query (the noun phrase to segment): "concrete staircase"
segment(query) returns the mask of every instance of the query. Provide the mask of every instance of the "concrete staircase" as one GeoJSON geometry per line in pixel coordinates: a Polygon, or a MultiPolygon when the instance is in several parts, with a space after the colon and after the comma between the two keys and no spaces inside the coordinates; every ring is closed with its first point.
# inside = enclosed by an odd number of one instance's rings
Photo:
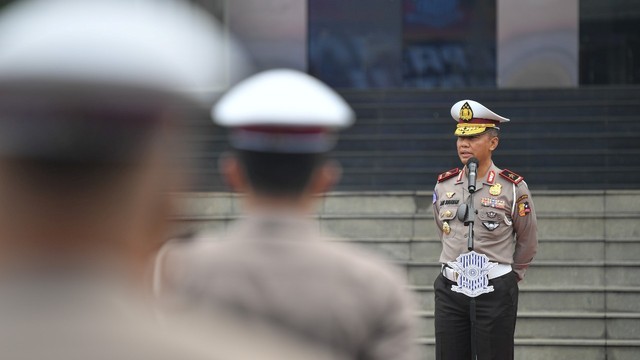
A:
{"type": "MultiPolygon", "coordinates": [[[[628,360],[640,358],[640,191],[536,191],[533,196],[538,214],[540,244],[538,256],[520,286],[521,290],[516,338],[516,358],[531,360],[590,360],[603,359],[628,360]]],[[[329,194],[319,202],[319,222],[321,229],[344,237],[385,257],[404,269],[419,306],[420,338],[422,359],[433,359],[434,334],[433,323],[433,282],[439,271],[438,257],[441,247],[436,235],[431,206],[431,192],[355,192],[329,194]]],[[[182,214],[177,220],[184,231],[207,229],[221,230],[239,214],[239,198],[235,195],[208,193],[181,194],[182,214]]]]}

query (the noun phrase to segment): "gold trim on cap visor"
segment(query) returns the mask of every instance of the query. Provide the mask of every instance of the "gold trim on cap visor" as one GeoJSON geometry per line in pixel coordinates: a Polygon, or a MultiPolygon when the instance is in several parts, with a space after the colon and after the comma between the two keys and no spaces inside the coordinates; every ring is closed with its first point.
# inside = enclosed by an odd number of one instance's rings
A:
{"type": "Polygon", "coordinates": [[[493,128],[500,129],[494,124],[476,124],[458,123],[457,127],[454,133],[457,136],[471,136],[483,133],[487,128],[493,128]]]}

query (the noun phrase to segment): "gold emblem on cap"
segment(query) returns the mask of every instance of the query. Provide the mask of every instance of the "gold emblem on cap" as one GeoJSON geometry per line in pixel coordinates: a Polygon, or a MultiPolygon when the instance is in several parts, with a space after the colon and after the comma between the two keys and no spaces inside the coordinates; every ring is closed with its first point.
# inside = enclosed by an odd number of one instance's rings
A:
{"type": "Polygon", "coordinates": [[[456,192],[446,192],[447,199],[448,197],[449,199],[453,197],[455,193],[456,192]]]}
{"type": "Polygon", "coordinates": [[[468,122],[469,121],[473,118],[473,112],[470,105],[466,101],[461,107],[459,116],[460,120],[468,122]]]}
{"type": "Polygon", "coordinates": [[[443,231],[446,235],[450,234],[451,230],[451,228],[448,222],[444,222],[442,228],[443,231]]]}
{"type": "Polygon", "coordinates": [[[501,184],[497,183],[493,185],[492,185],[489,190],[489,193],[494,196],[497,196],[501,194],[501,188],[502,188],[501,184]]]}
{"type": "Polygon", "coordinates": [[[453,214],[450,210],[446,210],[444,214],[445,217],[448,218],[452,216],[453,214]]]}

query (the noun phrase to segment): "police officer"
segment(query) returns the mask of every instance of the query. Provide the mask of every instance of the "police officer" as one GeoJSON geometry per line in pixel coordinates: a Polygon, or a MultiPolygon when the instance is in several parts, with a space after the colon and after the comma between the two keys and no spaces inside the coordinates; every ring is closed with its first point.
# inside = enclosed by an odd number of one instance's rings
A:
{"type": "Polygon", "coordinates": [[[537,251],[537,227],[535,210],[531,195],[523,177],[509,170],[499,168],[492,162],[492,155],[499,144],[499,126],[510,120],[493,112],[478,102],[471,100],[462,100],[452,105],[451,114],[456,122],[457,150],[463,169],[455,168],[439,175],[433,196],[434,214],[439,236],[443,247],[440,257],[443,269],[434,284],[435,302],[436,359],[470,359],[475,355],[480,359],[514,359],[514,334],[516,321],[518,297],[518,282],[522,280],[537,251]],[[470,235],[473,241],[470,248],[470,235]]]}
{"type": "Polygon", "coordinates": [[[413,327],[414,315],[404,280],[393,268],[377,257],[343,243],[332,241],[319,233],[320,226],[312,217],[317,195],[329,190],[338,178],[339,172],[336,164],[327,158],[336,141],[336,130],[349,126],[353,121],[354,114],[345,101],[324,84],[304,73],[282,69],[260,73],[232,88],[213,109],[215,122],[231,129],[230,140],[233,152],[222,160],[222,169],[228,183],[242,195],[246,217],[233,224],[223,236],[203,235],[189,243],[179,243],[167,248],[160,260],[163,282],[162,293],[184,293],[191,309],[201,306],[222,308],[249,322],[275,329],[330,353],[333,359],[410,359],[413,355],[414,332],[413,327]]]}
{"type": "Polygon", "coordinates": [[[185,360],[291,358],[245,345],[252,337],[230,336],[225,323],[214,340],[202,338],[203,330],[212,328],[174,323],[172,328],[159,327],[148,301],[148,264],[166,235],[171,208],[169,192],[176,190],[182,181],[176,155],[181,125],[194,110],[207,111],[212,101],[204,108],[201,89],[215,86],[220,74],[220,33],[215,22],[185,3],[171,1],[59,0],[14,1],[0,16],[0,236],[0,346],[3,359],[101,360],[114,359],[181,359],[185,360]]]}

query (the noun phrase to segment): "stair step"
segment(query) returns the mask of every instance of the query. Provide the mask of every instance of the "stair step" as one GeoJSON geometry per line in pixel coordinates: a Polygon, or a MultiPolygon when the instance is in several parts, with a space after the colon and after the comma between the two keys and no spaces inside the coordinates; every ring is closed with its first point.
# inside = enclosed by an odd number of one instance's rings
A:
{"type": "MultiPolygon", "coordinates": [[[[594,313],[606,311],[619,312],[640,312],[640,306],[637,300],[640,299],[640,287],[628,288],[624,291],[619,291],[615,289],[595,288],[573,289],[569,288],[565,289],[543,288],[533,289],[521,286],[519,297],[519,310],[527,312],[540,311],[573,312],[585,312],[594,313]]],[[[424,311],[434,311],[434,292],[432,286],[423,286],[421,287],[411,287],[413,294],[415,294],[416,302],[420,309],[424,311]]]]}
{"type": "MultiPolygon", "coordinates": [[[[616,340],[582,339],[555,339],[551,338],[525,339],[521,339],[515,338],[515,360],[553,360],[557,359],[568,360],[600,360],[604,359],[627,360],[637,360],[640,349],[640,341],[635,340],[629,341],[616,340]]],[[[435,360],[435,340],[432,338],[422,338],[417,341],[420,345],[420,359],[425,360],[435,360]]]]}
{"type": "MultiPolygon", "coordinates": [[[[640,313],[594,313],[572,312],[523,312],[519,311],[516,329],[516,338],[535,339],[543,337],[549,337],[561,339],[603,339],[606,333],[608,339],[629,340],[640,340],[640,329],[638,325],[640,317],[640,313]]],[[[420,312],[419,317],[419,336],[434,337],[433,312],[420,312]]]]}
{"type": "MultiPolygon", "coordinates": [[[[595,259],[613,261],[631,261],[640,258],[640,241],[636,240],[630,241],[607,241],[591,239],[553,240],[539,239],[540,244],[535,262],[542,261],[580,261],[584,259],[595,259]]],[[[438,261],[442,248],[440,240],[434,239],[422,239],[400,238],[398,239],[342,239],[338,241],[350,243],[376,253],[391,261],[407,261],[412,260],[417,261],[434,262],[438,261]]]]}
{"type": "MultiPolygon", "coordinates": [[[[539,215],[551,214],[555,216],[559,214],[598,214],[608,217],[620,214],[640,215],[640,191],[635,190],[629,191],[620,190],[596,191],[552,191],[538,190],[533,192],[533,196],[539,215]]],[[[431,188],[425,191],[347,192],[335,192],[320,197],[319,210],[326,214],[359,214],[366,215],[372,213],[411,214],[430,213],[434,181],[423,187],[431,188]]],[[[237,213],[241,210],[240,204],[241,196],[230,193],[181,193],[176,195],[183,216],[196,215],[223,215],[237,213]]]]}

